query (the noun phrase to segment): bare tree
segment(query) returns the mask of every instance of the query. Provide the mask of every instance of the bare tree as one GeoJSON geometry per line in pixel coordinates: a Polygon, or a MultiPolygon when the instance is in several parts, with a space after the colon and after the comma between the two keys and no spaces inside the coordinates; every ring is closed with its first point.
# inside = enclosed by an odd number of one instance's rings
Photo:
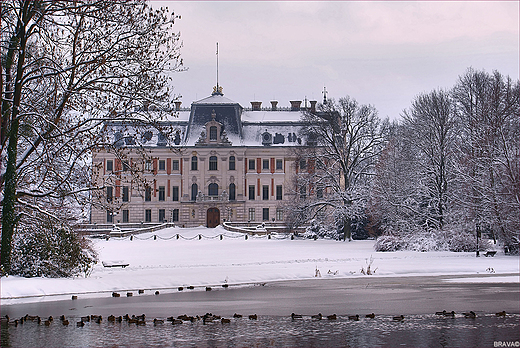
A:
{"type": "Polygon", "coordinates": [[[460,77],[453,91],[461,133],[458,143],[456,167],[459,191],[457,196],[460,204],[466,211],[465,217],[479,235],[481,231],[487,231],[504,242],[508,248],[518,251],[520,225],[518,212],[520,208],[520,149],[519,99],[520,92],[519,81],[513,82],[510,77],[505,77],[496,71],[492,75],[485,72],[470,69],[460,77]]]}
{"type": "Polygon", "coordinates": [[[436,229],[443,229],[451,207],[450,187],[454,177],[452,171],[452,155],[455,137],[455,117],[454,106],[449,92],[438,90],[429,93],[420,95],[415,98],[410,109],[405,111],[403,115],[405,127],[410,128],[411,144],[416,152],[419,160],[415,163],[419,166],[418,174],[423,178],[428,189],[428,194],[425,198],[429,213],[426,217],[427,226],[436,229]]]}
{"type": "Polygon", "coordinates": [[[314,113],[307,112],[302,120],[307,124],[301,132],[311,141],[300,155],[301,159],[305,161],[307,168],[300,168],[297,185],[300,195],[301,203],[295,212],[305,216],[307,221],[316,217],[323,219],[327,216],[331,217],[336,227],[343,235],[343,239],[351,239],[351,229],[353,221],[360,220],[365,217],[369,178],[374,174],[374,165],[381,150],[381,143],[383,139],[383,130],[375,108],[370,105],[361,105],[355,100],[345,96],[337,102],[330,100],[318,107],[318,111],[314,113]]]}
{"type": "Polygon", "coordinates": [[[171,78],[169,72],[178,71],[181,67],[179,35],[171,32],[176,16],[168,13],[167,9],[153,10],[143,1],[76,1],[17,0],[1,3],[2,27],[1,38],[2,62],[1,97],[2,119],[0,140],[2,159],[2,243],[1,256],[2,272],[9,273],[12,237],[18,222],[24,218],[24,214],[40,214],[64,222],[63,209],[70,206],[72,199],[84,203],[85,193],[96,188],[91,186],[89,162],[92,152],[98,146],[113,147],[114,143],[103,132],[104,122],[117,120],[156,124],[158,111],[153,117],[146,111],[152,108],[159,111],[170,111],[173,98],[169,85],[171,78]]]}

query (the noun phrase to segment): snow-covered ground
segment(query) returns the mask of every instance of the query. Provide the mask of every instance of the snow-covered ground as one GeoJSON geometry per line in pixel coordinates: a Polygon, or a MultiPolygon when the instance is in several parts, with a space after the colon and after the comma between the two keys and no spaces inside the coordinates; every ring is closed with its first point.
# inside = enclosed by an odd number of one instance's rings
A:
{"type": "Polygon", "coordinates": [[[500,250],[495,257],[475,257],[475,253],[401,251],[397,252],[374,252],[374,240],[345,242],[325,240],[297,240],[256,237],[245,238],[243,234],[229,232],[220,227],[214,229],[200,228],[172,228],[128,238],[96,239],[94,245],[99,254],[99,261],[89,277],[59,279],[8,277],[1,278],[1,304],[64,299],[72,295],[85,296],[106,296],[106,292],[144,289],[148,290],[175,291],[181,286],[219,286],[226,283],[231,285],[260,283],[283,280],[315,279],[317,274],[323,278],[428,276],[432,275],[467,276],[460,281],[482,282],[490,281],[489,274],[502,276],[493,278],[497,282],[519,282],[519,257],[505,256],[500,250]],[[102,262],[121,262],[130,264],[125,268],[110,268],[102,266],[102,262]],[[366,270],[372,259],[371,270],[375,270],[375,275],[362,275],[361,268],[366,270]]]}

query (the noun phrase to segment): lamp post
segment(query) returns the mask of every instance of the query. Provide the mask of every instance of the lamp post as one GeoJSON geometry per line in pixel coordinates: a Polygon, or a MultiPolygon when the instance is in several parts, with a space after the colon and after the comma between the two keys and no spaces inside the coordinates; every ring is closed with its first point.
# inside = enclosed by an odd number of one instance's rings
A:
{"type": "Polygon", "coordinates": [[[479,238],[481,238],[481,236],[480,225],[477,225],[476,228],[476,239],[477,243],[476,248],[476,257],[478,257],[480,256],[479,251],[479,238]]]}

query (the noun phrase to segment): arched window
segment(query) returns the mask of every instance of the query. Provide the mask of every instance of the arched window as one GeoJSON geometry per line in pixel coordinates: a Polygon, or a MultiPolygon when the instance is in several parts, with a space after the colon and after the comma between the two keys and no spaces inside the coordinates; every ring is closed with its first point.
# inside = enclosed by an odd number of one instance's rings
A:
{"type": "Polygon", "coordinates": [[[236,195],[235,193],[236,191],[236,187],[234,183],[231,183],[229,186],[229,199],[230,201],[234,201],[236,199],[236,195]]]}
{"type": "Polygon", "coordinates": [[[218,184],[214,183],[210,183],[208,187],[208,195],[211,196],[218,196],[218,184]]]}
{"type": "Polygon", "coordinates": [[[234,170],[236,169],[235,164],[235,156],[230,156],[229,159],[229,170],[234,170]]]}
{"type": "Polygon", "coordinates": [[[209,159],[209,170],[217,170],[217,157],[215,156],[211,156],[209,159]]]}
{"type": "Polygon", "coordinates": [[[195,182],[193,185],[192,183],[191,192],[191,201],[195,201],[198,193],[198,186],[195,182]]]}
{"type": "Polygon", "coordinates": [[[197,156],[192,156],[191,163],[191,170],[198,170],[198,160],[197,156]]]}
{"type": "Polygon", "coordinates": [[[210,141],[216,141],[217,139],[217,127],[215,126],[211,126],[210,129],[210,141]]]}

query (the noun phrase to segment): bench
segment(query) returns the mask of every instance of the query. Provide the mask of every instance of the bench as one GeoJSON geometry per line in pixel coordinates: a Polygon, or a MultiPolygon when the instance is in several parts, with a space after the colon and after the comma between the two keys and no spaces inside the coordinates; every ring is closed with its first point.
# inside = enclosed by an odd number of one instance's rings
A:
{"type": "Polygon", "coordinates": [[[102,261],[103,266],[106,267],[119,267],[124,268],[130,265],[128,264],[130,263],[126,263],[123,261],[102,261]]]}
{"type": "Polygon", "coordinates": [[[487,252],[483,254],[487,257],[494,257],[497,252],[498,251],[487,251],[487,252]]]}

